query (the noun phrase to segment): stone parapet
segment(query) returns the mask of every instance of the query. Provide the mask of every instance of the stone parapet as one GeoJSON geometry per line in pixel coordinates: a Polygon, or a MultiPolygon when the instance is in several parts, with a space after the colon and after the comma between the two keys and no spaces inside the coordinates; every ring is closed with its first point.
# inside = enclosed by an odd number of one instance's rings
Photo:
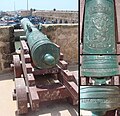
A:
{"type": "Polygon", "coordinates": [[[10,63],[12,62],[12,54],[15,50],[14,49],[14,28],[10,26],[0,26],[0,71],[2,71],[10,67],[10,63]]]}

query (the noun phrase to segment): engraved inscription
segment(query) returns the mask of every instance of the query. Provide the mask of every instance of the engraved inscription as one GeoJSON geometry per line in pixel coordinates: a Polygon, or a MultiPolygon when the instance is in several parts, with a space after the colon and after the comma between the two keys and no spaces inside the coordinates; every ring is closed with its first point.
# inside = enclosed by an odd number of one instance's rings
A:
{"type": "Polygon", "coordinates": [[[119,101],[120,99],[120,98],[110,98],[108,99],[80,99],[80,103],[98,103],[98,102],[102,104],[103,103],[115,103],[119,101]]]}
{"type": "Polygon", "coordinates": [[[94,49],[107,49],[111,47],[112,47],[111,44],[113,42],[111,42],[114,37],[114,33],[110,33],[113,31],[110,31],[114,28],[113,25],[113,21],[111,17],[112,13],[111,7],[106,5],[106,6],[103,4],[97,4],[96,6],[90,7],[89,13],[87,18],[85,22],[86,24],[86,33],[85,31],[86,44],[89,48],[94,49]],[[87,24],[89,25],[87,28],[87,24]]]}
{"type": "Polygon", "coordinates": [[[97,13],[101,13],[110,14],[111,12],[111,8],[109,7],[103,6],[102,4],[98,4],[95,6],[90,8],[90,9],[89,13],[92,14],[97,13]]]}

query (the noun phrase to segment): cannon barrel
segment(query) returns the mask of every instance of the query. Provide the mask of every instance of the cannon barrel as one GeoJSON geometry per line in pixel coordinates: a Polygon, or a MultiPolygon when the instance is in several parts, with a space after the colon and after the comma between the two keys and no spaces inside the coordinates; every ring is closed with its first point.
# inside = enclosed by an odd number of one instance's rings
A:
{"type": "Polygon", "coordinates": [[[102,116],[104,115],[106,111],[113,110],[119,107],[120,103],[120,89],[116,86],[80,86],[80,108],[81,110],[85,110],[92,111],[93,115],[91,116],[102,116]]]}
{"type": "Polygon", "coordinates": [[[96,77],[100,78],[103,77],[118,75],[119,74],[117,58],[116,54],[116,50],[115,31],[115,20],[114,1],[112,0],[86,0],[85,8],[84,25],[83,44],[83,51],[82,68],[82,74],[83,76],[96,77]]]}
{"type": "Polygon", "coordinates": [[[33,62],[36,67],[42,69],[51,68],[53,67],[58,63],[60,55],[60,49],[53,43],[48,39],[48,37],[38,30],[29,20],[30,19],[24,18],[21,20],[21,24],[23,28],[26,33],[27,42],[31,53],[32,60],[33,62]]]}

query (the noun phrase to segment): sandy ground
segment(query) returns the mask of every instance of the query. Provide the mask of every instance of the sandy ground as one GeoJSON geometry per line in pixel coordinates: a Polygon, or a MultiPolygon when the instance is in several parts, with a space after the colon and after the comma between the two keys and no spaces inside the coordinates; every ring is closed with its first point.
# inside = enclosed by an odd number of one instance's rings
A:
{"type": "MultiPolygon", "coordinates": [[[[9,72],[3,72],[5,73],[0,73],[0,116],[20,116],[18,115],[17,115],[16,111],[17,111],[16,101],[13,101],[12,96],[12,92],[14,88],[13,73],[9,72]]],[[[21,115],[24,116],[78,116],[78,106],[73,106],[68,103],[65,101],[59,101],[55,102],[55,101],[53,102],[49,102],[42,104],[40,104],[40,110],[36,112],[34,112],[28,111],[30,112],[26,115],[21,115]]]]}

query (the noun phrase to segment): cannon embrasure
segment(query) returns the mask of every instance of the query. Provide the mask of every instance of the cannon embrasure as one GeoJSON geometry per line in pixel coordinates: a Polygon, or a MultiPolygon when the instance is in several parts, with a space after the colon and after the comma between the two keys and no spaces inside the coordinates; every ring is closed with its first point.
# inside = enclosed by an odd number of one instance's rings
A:
{"type": "Polygon", "coordinates": [[[91,77],[94,80],[96,85],[105,84],[107,83],[105,82],[111,78],[111,77],[119,74],[118,62],[117,59],[116,51],[115,32],[115,20],[114,5],[114,1],[112,0],[86,0],[85,7],[84,27],[83,38],[83,49],[82,54],[83,52],[82,59],[82,63],[81,70],[82,76],[89,77],[87,78],[91,77]]]}
{"type": "Polygon", "coordinates": [[[53,100],[63,99],[67,99],[68,101],[74,105],[78,105],[78,89],[77,82],[75,78],[74,73],[77,73],[77,71],[75,72],[70,71],[67,69],[68,63],[63,60],[63,55],[60,51],[60,47],[57,45],[51,42],[43,33],[36,29],[34,25],[31,24],[29,20],[25,18],[21,22],[24,29],[26,33],[27,42],[24,40],[20,40],[21,48],[18,53],[19,54],[13,55],[13,63],[11,66],[13,67],[15,80],[15,89],[13,95],[13,100],[17,100],[18,114],[23,114],[28,112],[28,103],[32,111],[38,110],[39,106],[40,103],[43,102],[53,100]]]}

